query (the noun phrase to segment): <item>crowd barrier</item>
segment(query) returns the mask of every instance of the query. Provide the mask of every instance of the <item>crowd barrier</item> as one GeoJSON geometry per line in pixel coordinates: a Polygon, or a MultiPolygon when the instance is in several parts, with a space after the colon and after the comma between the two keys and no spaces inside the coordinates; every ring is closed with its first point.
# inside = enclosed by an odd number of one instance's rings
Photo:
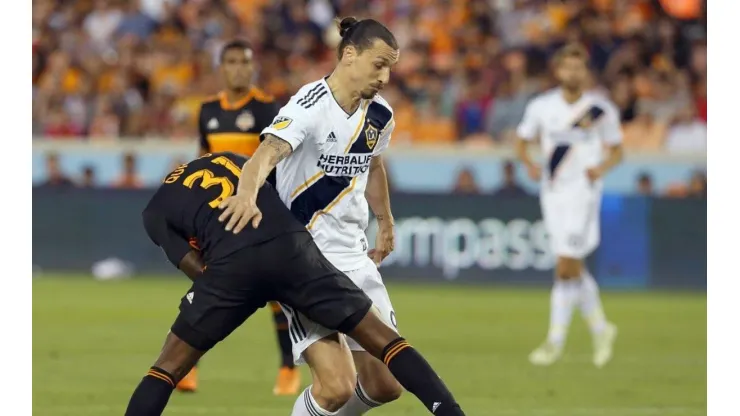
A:
{"type": "MultiPolygon", "coordinates": [[[[412,281],[453,281],[469,283],[496,283],[522,285],[542,285],[551,283],[554,259],[548,248],[547,233],[542,223],[538,199],[529,197],[508,199],[489,196],[460,196],[393,193],[392,203],[396,220],[396,250],[384,263],[381,270],[385,279],[412,281]]],[[[631,289],[664,288],[706,289],[706,200],[633,197],[605,195],[601,212],[602,244],[589,259],[589,267],[604,287],[631,289]]],[[[33,263],[39,270],[89,273],[93,264],[105,259],[116,258],[128,263],[140,274],[176,274],[161,251],[150,242],[141,225],[141,213],[153,190],[74,189],[33,188],[33,263]]],[[[372,221],[368,231],[369,242],[373,245],[376,226],[372,221]]]]}

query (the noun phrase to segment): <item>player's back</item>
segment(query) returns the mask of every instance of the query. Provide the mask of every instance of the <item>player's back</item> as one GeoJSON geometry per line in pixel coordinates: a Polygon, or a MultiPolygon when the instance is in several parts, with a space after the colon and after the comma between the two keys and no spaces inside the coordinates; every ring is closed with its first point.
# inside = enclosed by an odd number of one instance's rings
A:
{"type": "Polygon", "coordinates": [[[208,154],[178,167],[166,177],[144,211],[145,215],[155,215],[183,238],[191,242],[191,246],[200,250],[205,261],[209,263],[225,257],[242,248],[255,245],[285,234],[297,232],[305,232],[305,228],[299,223],[285,206],[272,186],[267,182],[260,190],[256,203],[264,215],[262,221],[257,229],[249,226],[237,235],[225,230],[225,224],[218,221],[221,210],[217,208],[223,200],[235,193],[241,173],[241,168],[248,159],[230,152],[208,154]]]}

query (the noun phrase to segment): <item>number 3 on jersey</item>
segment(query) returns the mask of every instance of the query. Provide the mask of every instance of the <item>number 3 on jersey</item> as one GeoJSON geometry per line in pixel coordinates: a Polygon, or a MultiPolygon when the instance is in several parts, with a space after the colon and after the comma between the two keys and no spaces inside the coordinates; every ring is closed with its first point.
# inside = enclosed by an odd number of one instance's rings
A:
{"type": "MultiPolygon", "coordinates": [[[[202,169],[187,176],[183,181],[183,185],[191,189],[200,178],[200,187],[204,189],[208,189],[219,184],[222,189],[219,197],[209,202],[210,208],[217,208],[222,201],[232,195],[233,195],[235,188],[233,183],[229,178],[221,176],[215,176],[211,170],[207,169],[202,169]]],[[[221,156],[212,160],[211,162],[218,165],[222,165],[238,178],[241,176],[241,169],[226,157],[221,156]]],[[[203,155],[205,157],[211,155],[203,155]]]]}

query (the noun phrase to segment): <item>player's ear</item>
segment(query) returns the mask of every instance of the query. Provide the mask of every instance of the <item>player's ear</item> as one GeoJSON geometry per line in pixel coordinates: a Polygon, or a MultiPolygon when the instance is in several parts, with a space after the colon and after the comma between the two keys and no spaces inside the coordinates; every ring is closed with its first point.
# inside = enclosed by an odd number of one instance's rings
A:
{"type": "Polygon", "coordinates": [[[349,64],[353,64],[355,60],[356,60],[358,55],[358,51],[356,47],[353,45],[347,45],[344,49],[342,60],[346,63],[349,64]]]}

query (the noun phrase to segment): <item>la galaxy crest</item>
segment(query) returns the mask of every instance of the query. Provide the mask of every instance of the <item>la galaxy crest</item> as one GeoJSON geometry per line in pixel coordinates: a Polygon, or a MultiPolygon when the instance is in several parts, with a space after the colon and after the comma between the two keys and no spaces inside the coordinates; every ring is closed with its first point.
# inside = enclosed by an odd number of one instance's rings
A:
{"type": "Polygon", "coordinates": [[[246,131],[254,127],[255,123],[255,118],[250,111],[245,111],[238,115],[235,121],[236,126],[242,131],[246,131]]]}
{"type": "Polygon", "coordinates": [[[375,145],[377,144],[379,133],[378,129],[374,126],[369,123],[365,130],[366,144],[370,150],[374,149],[375,145]]]}

